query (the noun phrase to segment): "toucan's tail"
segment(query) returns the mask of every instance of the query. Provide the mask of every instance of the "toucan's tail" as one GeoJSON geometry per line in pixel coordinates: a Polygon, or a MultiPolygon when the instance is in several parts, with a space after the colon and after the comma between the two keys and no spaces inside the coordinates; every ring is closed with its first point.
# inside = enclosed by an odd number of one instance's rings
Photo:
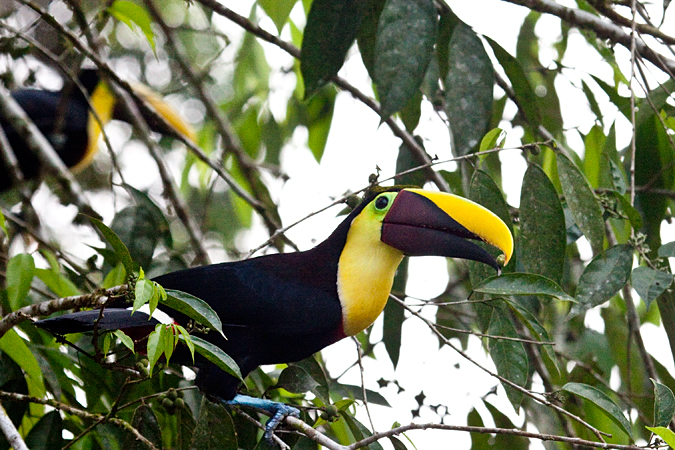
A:
{"type": "Polygon", "coordinates": [[[148,314],[138,311],[132,314],[132,310],[124,309],[110,308],[104,310],[102,314],[100,310],[94,310],[71,313],[56,317],[35,322],[35,325],[57,334],[66,334],[87,332],[92,331],[96,328],[100,331],[105,331],[134,329],[134,331],[141,331],[141,329],[147,328],[147,334],[155,328],[160,322],[154,318],[150,318],[148,314]]]}

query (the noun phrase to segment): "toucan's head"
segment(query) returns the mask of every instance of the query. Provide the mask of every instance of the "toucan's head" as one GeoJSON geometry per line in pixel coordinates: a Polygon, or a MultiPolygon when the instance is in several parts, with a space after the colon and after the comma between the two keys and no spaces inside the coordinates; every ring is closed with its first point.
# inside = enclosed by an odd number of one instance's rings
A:
{"type": "Polygon", "coordinates": [[[455,195],[412,188],[391,187],[370,192],[344,223],[349,227],[339,260],[337,287],[343,313],[343,327],[345,335],[353,335],[364,329],[374,321],[383,309],[392,286],[396,269],[404,255],[415,256],[441,256],[468,259],[488,264],[499,271],[500,267],[493,255],[471,241],[483,241],[502,250],[505,265],[513,254],[513,239],[508,226],[492,212],[473,202],[455,195]]]}
{"type": "Polygon", "coordinates": [[[489,210],[467,199],[451,194],[412,188],[399,188],[395,187],[376,194],[359,215],[363,214],[381,223],[380,232],[381,241],[409,256],[439,256],[460,258],[478,261],[490,265],[499,271],[499,265],[493,256],[471,241],[483,241],[501,250],[504,255],[504,266],[513,254],[513,240],[510,230],[502,220],[489,210]]]}

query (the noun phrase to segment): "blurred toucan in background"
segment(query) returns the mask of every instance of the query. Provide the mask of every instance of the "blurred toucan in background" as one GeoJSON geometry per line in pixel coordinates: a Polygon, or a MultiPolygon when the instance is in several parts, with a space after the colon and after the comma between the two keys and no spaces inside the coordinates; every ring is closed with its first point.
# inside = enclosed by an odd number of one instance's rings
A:
{"type": "MultiPolygon", "coordinates": [[[[260,365],[298,361],[345,337],[355,335],[372,324],[382,311],[388,299],[398,265],[404,256],[432,255],[473,260],[487,264],[499,271],[497,260],[487,251],[471,241],[483,241],[501,250],[506,264],[513,253],[513,240],[509,227],[493,213],[478,204],[454,195],[411,188],[373,188],[325,241],[309,251],[269,255],[241,261],[204,266],[170,273],[154,279],[164,287],[187,292],[206,301],[221,318],[226,339],[216,332],[210,332],[203,337],[221,348],[235,360],[244,376],[260,365]]],[[[105,309],[101,317],[98,310],[72,313],[37,322],[39,326],[58,334],[92,331],[96,322],[99,331],[122,329],[153,330],[158,321],[141,312],[112,307],[105,309]]],[[[274,417],[268,422],[266,436],[270,436],[277,423],[289,414],[297,414],[296,409],[284,404],[237,394],[238,380],[207,361],[198,359],[195,363],[199,371],[195,382],[210,399],[232,404],[253,406],[267,411],[274,417]]],[[[168,314],[178,323],[185,325],[189,319],[176,311],[168,310],[168,314]]],[[[182,364],[191,365],[193,361],[187,360],[182,364]]]]}
{"type": "MultiPolygon", "coordinates": [[[[126,113],[116,100],[110,89],[95,69],[82,69],[78,78],[86,92],[86,96],[76,85],[66,83],[61,91],[51,91],[36,89],[22,89],[12,92],[12,96],[49,141],[65,165],[75,171],[81,170],[91,162],[98,148],[102,125],[106,125],[112,119],[127,120],[126,113]],[[101,122],[91,112],[87,97],[101,122]]],[[[152,130],[165,134],[174,134],[178,132],[195,141],[194,132],[169,105],[164,102],[159,95],[142,84],[133,85],[134,91],[175,129],[172,130],[146,117],[152,130]]],[[[41,174],[41,164],[37,157],[26,144],[24,138],[11,127],[4,118],[0,117],[0,125],[7,137],[12,151],[16,157],[24,179],[35,179],[41,174]]],[[[12,179],[4,159],[0,157],[0,192],[12,187],[12,179]]]]}

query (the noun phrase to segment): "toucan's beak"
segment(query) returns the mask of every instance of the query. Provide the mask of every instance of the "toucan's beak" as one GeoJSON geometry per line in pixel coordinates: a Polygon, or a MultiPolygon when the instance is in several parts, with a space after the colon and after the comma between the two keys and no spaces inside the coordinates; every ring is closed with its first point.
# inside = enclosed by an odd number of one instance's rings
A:
{"type": "Polygon", "coordinates": [[[469,200],[451,194],[415,189],[403,189],[398,194],[383,220],[381,240],[385,243],[410,256],[439,256],[460,258],[478,261],[493,266],[499,273],[500,267],[495,258],[485,250],[468,240],[480,240],[498,248],[504,253],[504,266],[509,262],[513,252],[513,238],[507,225],[491,211],[469,200]]]}
{"type": "MultiPolygon", "coordinates": [[[[134,92],[146,101],[155,111],[160,116],[171,126],[168,128],[163,124],[153,121],[151,117],[145,117],[151,129],[166,135],[171,135],[182,134],[193,142],[196,142],[196,135],[192,127],[184,121],[178,113],[168,104],[164,100],[160,95],[145,85],[138,83],[133,83],[132,88],[134,92]]],[[[127,114],[121,106],[117,104],[113,114],[113,118],[123,120],[132,123],[132,121],[127,118],[127,114]]]]}

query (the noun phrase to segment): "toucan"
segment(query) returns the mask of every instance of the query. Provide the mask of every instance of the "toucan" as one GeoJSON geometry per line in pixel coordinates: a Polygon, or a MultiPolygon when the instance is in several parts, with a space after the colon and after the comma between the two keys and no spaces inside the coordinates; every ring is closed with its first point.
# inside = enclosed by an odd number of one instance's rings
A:
{"type": "MultiPolygon", "coordinates": [[[[310,356],[321,349],[346,337],[355,335],[372,324],[385,307],[398,265],[404,256],[434,255],[479,261],[499,270],[500,266],[491,254],[471,240],[486,242],[502,251],[505,265],[513,254],[513,240],[509,227],[491,211],[469,200],[450,194],[406,187],[373,188],[325,241],[308,251],[267,255],[246,260],[196,267],[159,276],[154,280],[166,288],[187,292],[207,302],[220,317],[226,338],[215,332],[209,332],[205,338],[222,349],[235,360],[244,376],[260,365],[294,362],[310,356]]],[[[196,360],[198,371],[196,384],[208,398],[231,404],[251,406],[268,411],[273,418],[267,423],[266,438],[286,415],[298,413],[296,409],[284,404],[237,394],[239,380],[204,360],[196,360]]],[[[99,331],[146,327],[153,329],[157,321],[138,311],[118,308],[106,308],[101,315],[99,310],[72,313],[36,322],[41,327],[57,334],[92,331],[96,320],[99,331]]],[[[187,318],[176,311],[166,311],[179,323],[186,324],[187,318]]]]}
{"type": "MultiPolygon", "coordinates": [[[[84,94],[75,84],[67,85],[60,91],[52,91],[37,89],[20,89],[12,92],[12,96],[50,142],[54,149],[66,166],[76,172],[87,166],[92,160],[98,147],[101,125],[105,125],[112,119],[116,119],[129,121],[125,110],[119,105],[107,84],[101,78],[98,71],[94,69],[82,69],[78,78],[85,90],[84,94]],[[100,121],[91,113],[87,98],[91,101],[93,107],[100,121]]],[[[174,128],[171,130],[156,121],[148,120],[149,124],[153,130],[167,134],[181,133],[191,140],[195,140],[194,132],[190,126],[150,88],[140,84],[134,84],[132,89],[174,128]]],[[[27,146],[23,138],[4,118],[0,116],[0,126],[6,135],[12,150],[19,164],[24,179],[35,179],[40,175],[41,165],[37,156],[27,146]]],[[[4,162],[4,158],[0,158],[0,192],[12,188],[12,179],[9,174],[9,169],[4,162]]]]}

